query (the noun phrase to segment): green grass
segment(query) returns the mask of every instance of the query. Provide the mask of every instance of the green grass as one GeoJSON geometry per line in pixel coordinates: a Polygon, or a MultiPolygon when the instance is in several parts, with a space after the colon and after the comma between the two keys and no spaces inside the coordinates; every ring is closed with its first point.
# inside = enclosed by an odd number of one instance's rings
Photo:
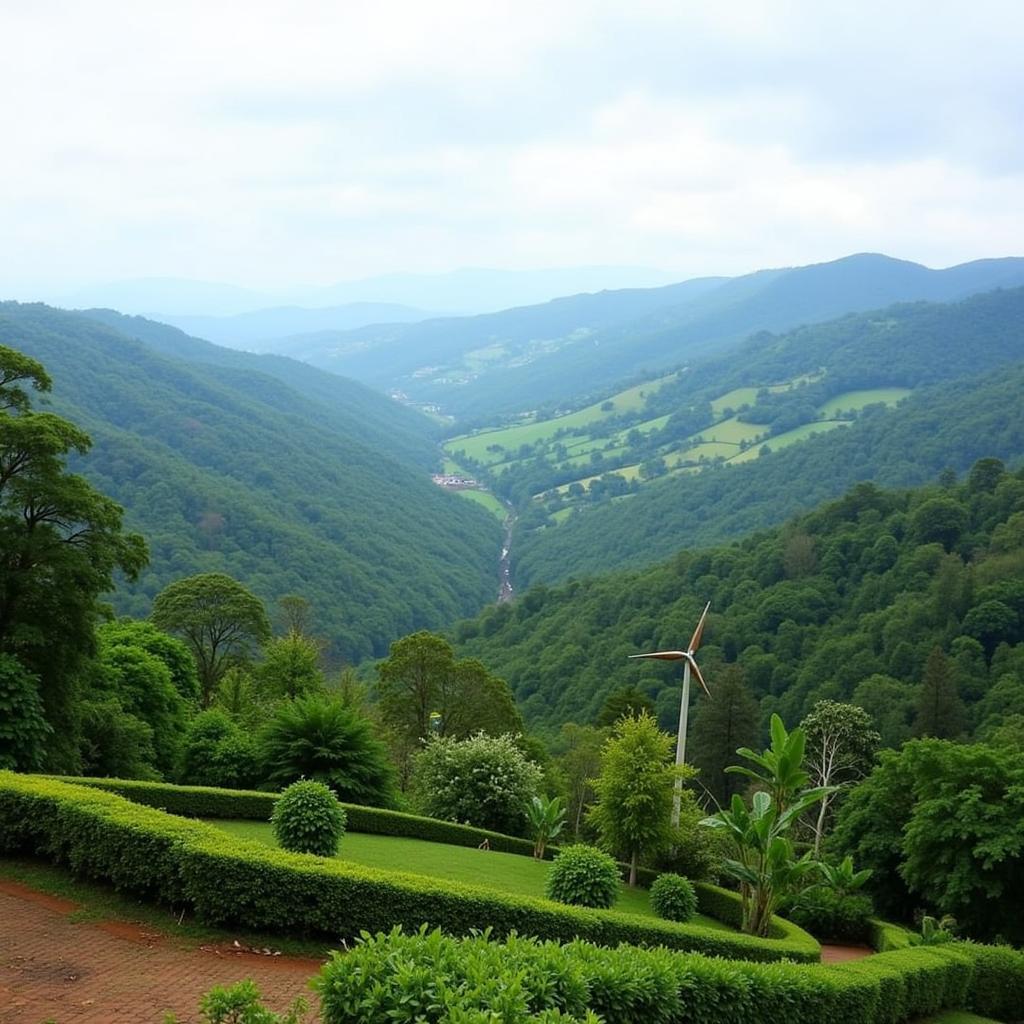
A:
{"type": "Polygon", "coordinates": [[[292,956],[322,958],[337,944],[291,938],[252,931],[218,929],[199,923],[186,914],[181,916],[151,904],[137,901],[118,893],[111,887],[76,879],[62,868],[28,859],[0,856],[0,879],[17,882],[31,889],[80,904],[68,917],[74,922],[120,921],[138,924],[165,935],[190,947],[213,944],[230,944],[237,939],[242,945],[256,949],[270,948],[292,956]]]}
{"type": "Polygon", "coordinates": [[[471,489],[469,490],[458,490],[454,492],[461,497],[471,500],[481,505],[496,516],[500,521],[504,521],[508,514],[508,510],[499,499],[489,492],[471,489]]]}
{"type": "Polygon", "coordinates": [[[815,434],[821,434],[838,427],[845,426],[847,422],[840,420],[825,420],[804,424],[798,427],[755,444],[728,460],[729,464],[733,465],[758,459],[761,446],[766,445],[774,452],[797,442],[805,440],[815,434]]]}
{"type": "MultiPolygon", "coordinates": [[[[399,837],[349,833],[343,838],[338,858],[365,866],[417,874],[433,878],[488,887],[500,891],[523,896],[543,897],[545,880],[551,862],[537,862],[530,857],[399,837]]],[[[210,823],[233,835],[273,846],[277,845],[269,823],[233,820],[211,820],[210,823]]],[[[646,890],[622,886],[615,910],[654,917],[646,890]]],[[[719,930],[732,931],[729,927],[711,918],[697,915],[692,923],[719,930]]]]}
{"type": "Polygon", "coordinates": [[[561,429],[574,430],[584,428],[611,416],[642,409],[647,397],[655,392],[665,383],[674,378],[675,374],[640,384],[570,414],[545,420],[453,438],[444,443],[445,450],[453,454],[463,450],[469,457],[488,465],[508,460],[506,453],[516,453],[520,447],[551,439],[561,429]],[[499,445],[503,452],[487,451],[489,446],[499,445]],[[601,407],[609,402],[612,408],[606,410],[601,407]]]}
{"type": "Polygon", "coordinates": [[[916,1024],[1000,1024],[990,1018],[982,1017],[967,1011],[959,1010],[949,1010],[937,1015],[917,1020],[916,1024]]]}
{"type": "Polygon", "coordinates": [[[912,390],[905,388],[894,387],[849,391],[836,396],[820,406],[819,413],[823,418],[828,419],[832,418],[843,412],[859,410],[870,404],[883,403],[887,405],[894,405],[910,394],[912,390]]]}
{"type": "Polygon", "coordinates": [[[701,430],[692,435],[688,440],[695,443],[699,440],[704,443],[715,442],[722,442],[732,444],[739,444],[745,441],[753,441],[760,435],[766,433],[768,428],[763,425],[741,422],[737,417],[733,416],[701,430]]]}
{"type": "MultiPolygon", "coordinates": [[[[735,411],[744,405],[751,405],[755,403],[758,392],[763,389],[759,387],[739,387],[711,401],[712,410],[715,416],[721,416],[726,408],[730,408],[735,411]]],[[[767,386],[766,390],[773,393],[789,390],[797,382],[789,382],[781,384],[767,386]]]]}

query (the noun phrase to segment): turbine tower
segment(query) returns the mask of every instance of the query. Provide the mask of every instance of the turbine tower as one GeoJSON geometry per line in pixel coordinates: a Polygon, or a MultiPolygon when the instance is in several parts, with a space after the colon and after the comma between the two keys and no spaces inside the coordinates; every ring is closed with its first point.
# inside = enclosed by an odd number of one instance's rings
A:
{"type": "MultiPolygon", "coordinates": [[[[685,761],[685,753],[691,672],[695,675],[709,699],[711,695],[695,659],[695,654],[700,645],[705,622],[710,606],[709,601],[705,606],[689,644],[687,650],[662,651],[630,656],[633,659],[683,661],[683,679],[676,749],[676,765],[680,767],[685,761]]],[[[680,818],[682,778],[676,778],[675,785],[672,818],[672,827],[678,827],[680,818]]]]}

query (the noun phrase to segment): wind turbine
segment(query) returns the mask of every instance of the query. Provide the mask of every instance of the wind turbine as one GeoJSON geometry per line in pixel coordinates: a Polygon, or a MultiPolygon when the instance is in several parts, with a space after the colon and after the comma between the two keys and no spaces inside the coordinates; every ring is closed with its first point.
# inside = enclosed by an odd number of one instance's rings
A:
{"type": "MultiPolygon", "coordinates": [[[[700,645],[705,622],[710,606],[709,601],[705,606],[687,649],[685,650],[662,651],[630,656],[631,659],[641,659],[675,661],[683,660],[683,680],[676,748],[676,766],[684,764],[690,689],[691,672],[695,675],[709,698],[711,695],[695,659],[695,654],[700,645]]],[[[680,818],[682,779],[676,778],[672,817],[672,825],[677,828],[680,818]]]]}

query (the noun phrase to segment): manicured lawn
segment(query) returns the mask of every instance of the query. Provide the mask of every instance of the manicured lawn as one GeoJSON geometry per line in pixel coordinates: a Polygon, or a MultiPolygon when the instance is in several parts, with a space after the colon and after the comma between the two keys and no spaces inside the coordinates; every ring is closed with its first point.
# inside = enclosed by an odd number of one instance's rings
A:
{"type": "MultiPolygon", "coordinates": [[[[519,895],[543,897],[545,878],[551,862],[537,862],[530,857],[405,838],[348,832],[342,841],[338,859],[387,870],[408,872],[430,877],[484,886],[519,895]]],[[[277,845],[270,825],[262,822],[214,820],[210,823],[236,836],[273,846],[277,845]]],[[[623,886],[615,910],[654,917],[646,890],[623,886]]],[[[691,922],[717,930],[732,931],[729,927],[711,918],[698,915],[691,922]]]]}

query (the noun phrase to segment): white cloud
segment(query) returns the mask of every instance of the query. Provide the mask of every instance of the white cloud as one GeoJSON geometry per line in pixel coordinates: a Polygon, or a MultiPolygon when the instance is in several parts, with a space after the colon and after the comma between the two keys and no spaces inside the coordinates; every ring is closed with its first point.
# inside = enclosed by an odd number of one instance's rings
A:
{"type": "Polygon", "coordinates": [[[684,274],[734,272],[873,249],[937,264],[1017,251],[1024,226],[1024,139],[1019,122],[1021,9],[1015,3],[980,0],[971,6],[872,2],[851,7],[805,2],[698,4],[644,0],[630,3],[327,2],[35,3],[0,2],[5,59],[0,66],[0,276],[11,288],[145,275],[192,276],[254,284],[321,282],[397,269],[604,263],[662,265],[684,274]]]}

